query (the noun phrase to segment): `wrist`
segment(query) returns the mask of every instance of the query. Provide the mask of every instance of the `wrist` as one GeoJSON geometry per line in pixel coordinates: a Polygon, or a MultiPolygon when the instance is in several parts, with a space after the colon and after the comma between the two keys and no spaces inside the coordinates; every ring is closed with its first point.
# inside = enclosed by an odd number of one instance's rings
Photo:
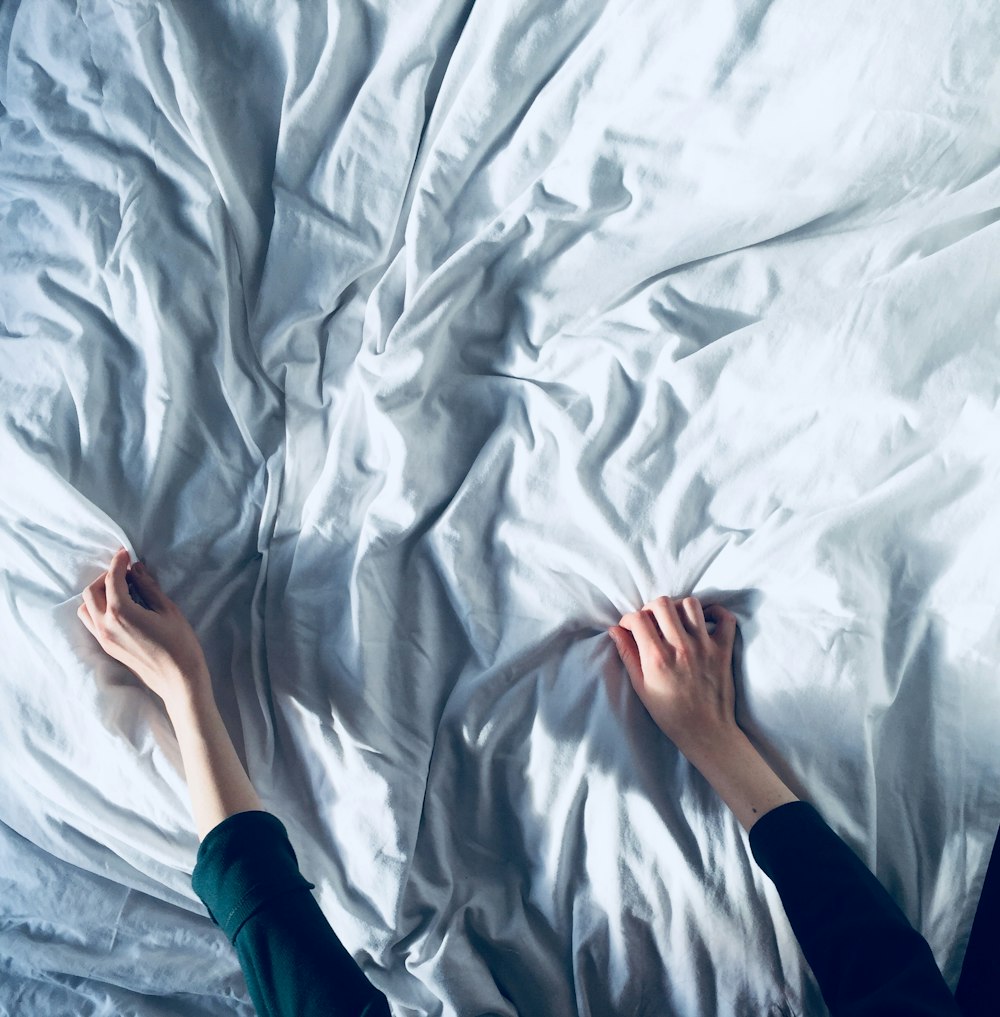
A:
{"type": "Polygon", "coordinates": [[[163,696],[167,712],[175,727],[216,707],[215,699],[210,677],[206,670],[203,675],[182,677],[173,683],[169,692],[163,696]]]}
{"type": "Polygon", "coordinates": [[[734,720],[730,722],[721,722],[696,731],[688,730],[684,736],[672,739],[682,753],[695,768],[704,773],[704,768],[715,769],[722,763],[745,751],[748,745],[752,750],[752,745],[743,731],[734,720]]]}
{"type": "Polygon", "coordinates": [[[768,812],[781,805],[798,800],[797,796],[784,784],[743,731],[734,725],[735,731],[727,731],[714,743],[700,753],[693,753],[688,759],[709,783],[729,807],[745,830],[749,831],[756,821],[768,812]]]}

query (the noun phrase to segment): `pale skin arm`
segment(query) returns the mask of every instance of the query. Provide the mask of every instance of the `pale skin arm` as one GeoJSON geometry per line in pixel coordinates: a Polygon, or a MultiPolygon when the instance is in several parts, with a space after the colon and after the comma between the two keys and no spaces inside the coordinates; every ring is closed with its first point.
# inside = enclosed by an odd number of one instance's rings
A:
{"type": "Polygon", "coordinates": [[[618,625],[609,629],[635,690],[655,722],[717,792],[747,832],[768,811],[798,799],[762,757],[736,722],[732,658],[736,627],[735,615],[718,605],[703,607],[698,599],[658,597],[635,612],[624,615],[618,625]],[[709,635],[706,618],[715,623],[715,631],[709,635]]]}
{"type": "MultiPolygon", "coordinates": [[[[756,750],[736,722],[732,658],[736,618],[719,605],[705,608],[693,596],[676,602],[661,596],[609,628],[635,689],[655,722],[715,789],[747,831],[769,810],[797,799],[756,750]],[[713,635],[707,632],[706,615],[717,624],[713,635]]],[[[199,839],[231,814],[264,809],[237,754],[217,708],[208,669],[200,643],[178,607],[164,594],[153,576],[140,562],[130,566],[126,549],[117,551],[107,571],[85,589],[78,616],[106,652],[127,666],[148,688],[162,698],[177,734],[199,839]]]]}
{"type": "Polygon", "coordinates": [[[83,592],[83,601],[77,615],[106,652],[125,665],[150,689],[162,698],[177,735],[199,840],[231,814],[264,809],[238,756],[217,707],[208,668],[197,636],[177,606],[163,593],[150,571],[139,563],[130,566],[128,552],[122,548],[113,556],[109,569],[83,592]]]}

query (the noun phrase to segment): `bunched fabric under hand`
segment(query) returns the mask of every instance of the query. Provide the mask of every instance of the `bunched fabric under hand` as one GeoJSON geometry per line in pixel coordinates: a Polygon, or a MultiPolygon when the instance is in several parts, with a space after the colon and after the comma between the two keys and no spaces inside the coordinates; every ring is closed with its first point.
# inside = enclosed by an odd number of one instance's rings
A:
{"type": "Polygon", "coordinates": [[[213,828],[200,845],[191,883],[215,923],[222,928],[236,950],[258,1017],[389,1017],[387,999],[373,987],[336,936],[311,892],[315,885],[303,878],[285,827],[275,815],[264,811],[245,811],[230,816],[213,828]]]}

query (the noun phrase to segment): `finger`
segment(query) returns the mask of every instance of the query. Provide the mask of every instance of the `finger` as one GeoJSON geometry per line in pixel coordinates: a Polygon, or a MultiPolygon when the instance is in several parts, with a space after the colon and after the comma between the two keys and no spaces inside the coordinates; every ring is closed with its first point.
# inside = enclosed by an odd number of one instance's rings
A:
{"type": "Polygon", "coordinates": [[[736,616],[720,605],[710,605],[705,607],[705,616],[716,623],[716,630],[710,637],[719,645],[727,649],[731,654],[734,643],[737,624],[736,616]]]}
{"type": "Polygon", "coordinates": [[[96,619],[97,615],[103,615],[106,609],[106,590],[105,585],[107,572],[103,572],[100,576],[91,583],[85,590],[83,596],[88,605],[92,618],[96,619]]]}
{"type": "Polygon", "coordinates": [[[114,618],[120,620],[128,617],[132,602],[128,592],[126,580],[126,570],[128,563],[128,552],[122,547],[113,557],[105,578],[105,584],[108,613],[114,618]]]}
{"type": "Polygon", "coordinates": [[[625,667],[633,687],[638,691],[644,685],[644,676],[642,670],[639,651],[635,639],[630,631],[620,626],[613,626],[608,630],[612,637],[620,657],[625,667]]]}
{"type": "Polygon", "coordinates": [[[701,603],[697,598],[691,596],[681,599],[678,605],[678,613],[688,632],[698,637],[707,636],[707,628],[701,603]]]}
{"type": "Polygon", "coordinates": [[[157,611],[162,611],[170,601],[162,592],[156,579],[140,560],[132,566],[130,573],[139,593],[150,609],[157,611]]]}
{"type": "Polygon", "coordinates": [[[131,569],[127,569],[125,577],[128,593],[133,602],[139,604],[140,606],[149,608],[142,596],[134,575],[131,569]]]}
{"type": "Polygon", "coordinates": [[[77,614],[83,624],[94,638],[98,638],[86,603],[82,603],[77,610],[77,614]]]}
{"type": "Polygon", "coordinates": [[[670,598],[662,596],[655,599],[645,606],[644,610],[651,612],[666,640],[672,646],[677,647],[683,645],[687,640],[687,632],[678,615],[676,606],[670,598]]]}
{"type": "Polygon", "coordinates": [[[106,607],[106,600],[104,583],[106,578],[103,573],[100,578],[84,589],[82,594],[84,605],[86,606],[91,623],[95,625],[95,636],[96,634],[96,621],[104,616],[106,607]]]}
{"type": "Polygon", "coordinates": [[[619,623],[621,627],[631,632],[639,654],[640,663],[644,676],[647,670],[663,663],[669,650],[655,619],[650,612],[644,609],[624,616],[619,623]]]}

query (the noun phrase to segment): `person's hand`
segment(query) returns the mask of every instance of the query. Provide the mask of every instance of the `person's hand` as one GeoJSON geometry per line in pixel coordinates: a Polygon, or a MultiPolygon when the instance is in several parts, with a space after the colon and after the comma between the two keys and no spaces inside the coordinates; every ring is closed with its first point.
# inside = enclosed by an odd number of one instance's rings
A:
{"type": "Polygon", "coordinates": [[[83,602],[78,609],[78,616],[106,653],[126,666],[169,706],[186,695],[210,692],[211,682],[203,651],[198,638],[177,605],[166,596],[151,573],[140,562],[129,567],[129,553],[122,547],[112,558],[109,569],[83,591],[83,602]]]}
{"type": "Polygon", "coordinates": [[[798,799],[755,748],[737,723],[732,658],[736,629],[736,616],[717,604],[703,608],[694,596],[676,600],[660,596],[638,611],[624,615],[619,624],[609,629],[637,694],[658,726],[718,792],[747,832],[766,812],[798,799]],[[710,635],[706,619],[715,625],[710,635]]]}
{"type": "Polygon", "coordinates": [[[732,658],[736,629],[736,616],[716,604],[704,608],[696,597],[673,599],[662,596],[644,605],[641,610],[624,615],[618,625],[609,629],[636,693],[660,729],[691,759],[738,731],[735,713],[735,689],[732,668],[732,658]],[[707,620],[715,624],[714,632],[709,634],[707,620]]]}

